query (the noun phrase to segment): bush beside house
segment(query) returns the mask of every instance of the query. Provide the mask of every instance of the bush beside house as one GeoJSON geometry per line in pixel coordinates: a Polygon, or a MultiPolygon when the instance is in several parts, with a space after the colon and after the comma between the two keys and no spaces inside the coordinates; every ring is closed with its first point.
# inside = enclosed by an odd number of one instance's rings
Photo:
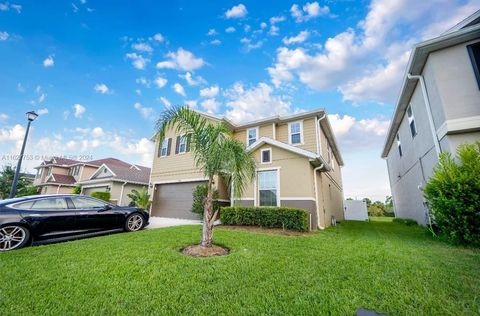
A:
{"type": "Polygon", "coordinates": [[[280,228],[299,231],[309,231],[308,216],[307,211],[301,209],[297,209],[284,207],[246,207],[236,206],[222,208],[220,217],[222,224],[227,225],[258,226],[268,228],[280,228]]]}
{"type": "Polygon", "coordinates": [[[473,245],[479,247],[480,245],[480,140],[473,144],[465,144],[460,146],[457,151],[457,155],[455,159],[448,153],[442,153],[439,158],[439,162],[434,171],[424,190],[425,197],[431,210],[430,218],[432,222],[442,236],[456,243],[473,245]]]}
{"type": "Polygon", "coordinates": [[[92,197],[109,202],[111,197],[111,196],[110,192],[92,192],[91,194],[91,198],[92,197]]]}

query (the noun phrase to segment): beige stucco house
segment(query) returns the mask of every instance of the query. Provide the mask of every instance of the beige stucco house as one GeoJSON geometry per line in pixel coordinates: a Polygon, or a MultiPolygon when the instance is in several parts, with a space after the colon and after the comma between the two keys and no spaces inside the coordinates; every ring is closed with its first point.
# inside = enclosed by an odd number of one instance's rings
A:
{"type": "Polygon", "coordinates": [[[479,10],[438,37],[416,44],[413,48],[405,73],[401,90],[382,153],[387,163],[396,217],[413,219],[423,225],[428,223],[428,206],[424,200],[422,190],[429,179],[437,162],[440,153],[447,152],[454,154],[460,144],[474,142],[480,140],[480,10],[479,10]]]}
{"type": "MultiPolygon", "coordinates": [[[[227,188],[229,186],[221,179],[215,179],[215,185],[219,192],[219,200],[223,205],[278,206],[297,207],[307,210],[310,216],[310,229],[324,228],[330,225],[333,217],[337,220],[343,220],[343,191],[341,169],[343,162],[328,119],[324,110],[320,109],[289,116],[276,116],[242,124],[235,124],[224,118],[199,112],[213,123],[223,122],[232,129],[233,137],[245,144],[248,151],[252,152],[257,164],[255,180],[248,185],[242,196],[235,201],[227,188]]],[[[195,167],[187,138],[176,134],[173,129],[167,131],[165,140],[161,144],[154,137],[156,154],[153,161],[150,183],[151,196],[153,201],[151,209],[152,216],[187,218],[198,218],[191,212],[193,188],[201,183],[205,183],[206,179],[201,171],[195,167]]]]}
{"type": "Polygon", "coordinates": [[[143,187],[147,187],[149,182],[150,168],[132,164],[113,158],[109,158],[84,162],[75,160],[58,157],[54,157],[49,160],[43,161],[40,166],[36,167],[37,173],[33,184],[39,188],[40,194],[48,194],[71,193],[75,186],[81,186],[81,194],[89,195],[93,192],[99,191],[104,192],[110,192],[111,196],[111,202],[120,205],[128,205],[130,201],[127,195],[134,189],[139,190],[143,187]]]}

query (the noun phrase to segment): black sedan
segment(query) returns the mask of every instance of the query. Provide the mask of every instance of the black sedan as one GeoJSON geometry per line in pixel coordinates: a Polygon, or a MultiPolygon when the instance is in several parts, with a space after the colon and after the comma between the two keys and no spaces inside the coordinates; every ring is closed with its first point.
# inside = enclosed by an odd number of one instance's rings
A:
{"type": "Polygon", "coordinates": [[[124,207],[116,206],[94,198],[80,195],[36,195],[0,201],[0,251],[6,251],[21,248],[34,241],[63,237],[108,230],[121,229],[128,231],[138,231],[148,225],[149,215],[145,210],[133,207],[124,207]]]}

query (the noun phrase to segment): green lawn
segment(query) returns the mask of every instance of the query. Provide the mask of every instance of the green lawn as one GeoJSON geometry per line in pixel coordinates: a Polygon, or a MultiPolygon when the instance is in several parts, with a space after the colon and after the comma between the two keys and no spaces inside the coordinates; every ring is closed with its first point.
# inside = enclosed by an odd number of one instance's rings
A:
{"type": "Polygon", "coordinates": [[[480,315],[480,251],[455,247],[433,240],[420,227],[409,227],[401,224],[371,221],[367,222],[346,222],[336,227],[307,236],[292,237],[221,229],[216,229],[215,241],[232,248],[229,256],[203,259],[186,257],[177,251],[181,246],[199,241],[201,226],[185,226],[114,235],[31,248],[0,254],[0,315],[71,315],[154,314],[293,315],[352,315],[357,307],[365,307],[393,315],[480,315]]]}

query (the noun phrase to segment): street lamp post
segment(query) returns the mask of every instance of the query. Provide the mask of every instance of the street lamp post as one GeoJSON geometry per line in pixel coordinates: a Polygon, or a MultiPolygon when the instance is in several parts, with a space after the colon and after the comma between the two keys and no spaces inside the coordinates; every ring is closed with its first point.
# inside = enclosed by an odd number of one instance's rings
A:
{"type": "Polygon", "coordinates": [[[28,135],[31,123],[31,122],[35,120],[38,116],[34,111],[31,111],[26,113],[28,122],[27,127],[22,146],[15,173],[10,193],[10,198],[14,198],[16,196],[17,190],[17,184],[20,173],[21,166],[28,135]]]}

